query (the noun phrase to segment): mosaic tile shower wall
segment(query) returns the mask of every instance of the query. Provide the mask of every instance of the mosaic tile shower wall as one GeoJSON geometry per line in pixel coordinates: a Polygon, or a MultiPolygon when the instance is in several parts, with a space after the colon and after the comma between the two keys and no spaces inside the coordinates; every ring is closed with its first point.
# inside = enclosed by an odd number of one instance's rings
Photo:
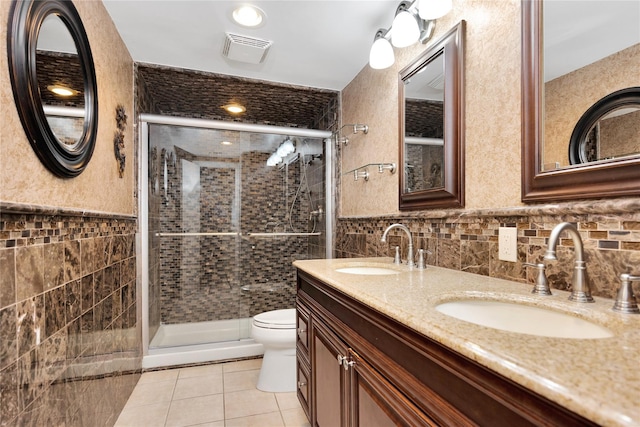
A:
{"type": "MultiPolygon", "coordinates": [[[[282,169],[265,166],[270,153],[252,151],[243,153],[239,158],[216,158],[195,156],[176,147],[175,160],[169,162],[167,168],[167,190],[157,188],[152,179],[150,225],[163,233],[242,232],[242,236],[173,236],[153,237],[152,246],[158,248],[152,264],[158,267],[159,274],[153,273],[150,281],[157,282],[159,304],[151,310],[153,318],[168,324],[244,318],[269,310],[294,307],[295,298],[295,271],[291,264],[295,260],[309,258],[314,253],[308,237],[251,237],[247,233],[312,232],[313,222],[307,188],[323,188],[322,184],[314,181],[324,178],[321,170],[307,166],[306,177],[301,162],[297,161],[282,169]]],[[[161,152],[159,160],[170,156],[161,152]]]]}
{"type": "Polygon", "coordinates": [[[0,215],[0,425],[32,425],[37,426],[72,425],[113,425],[139,377],[141,365],[140,332],[136,319],[136,268],[135,245],[136,219],[106,218],[59,214],[9,214],[6,209],[0,215]]]}
{"type": "MultiPolygon", "coordinates": [[[[584,244],[587,272],[593,295],[608,298],[614,298],[620,282],[619,275],[623,273],[640,274],[640,216],[637,212],[637,207],[626,213],[593,213],[593,208],[577,204],[567,204],[548,212],[539,212],[540,209],[530,208],[527,214],[524,209],[498,211],[491,213],[455,212],[437,217],[417,216],[378,218],[342,218],[337,223],[336,257],[363,257],[392,256],[395,245],[401,247],[403,259],[406,259],[407,238],[396,230],[392,231],[387,243],[379,242],[386,227],[395,222],[400,222],[408,226],[412,232],[415,249],[423,248],[428,250],[427,264],[530,284],[536,280],[536,272],[523,266],[524,262],[541,262],[552,228],[561,222],[568,221],[576,224],[584,244]],[[516,227],[518,235],[518,263],[498,260],[498,230],[500,226],[516,227]]],[[[574,260],[572,240],[564,233],[557,251],[558,261],[545,261],[547,275],[552,288],[570,291],[574,260]]],[[[625,206],[625,201],[612,201],[609,205],[619,203],[625,206]]],[[[636,294],[640,294],[640,286],[636,285],[636,294]]]]}
{"type": "MultiPolygon", "coordinates": [[[[137,112],[189,118],[198,118],[327,130],[336,130],[339,120],[339,92],[312,88],[272,83],[190,70],[178,69],[147,64],[135,64],[137,112]],[[245,94],[237,101],[251,104],[250,112],[239,117],[226,115],[218,106],[227,103],[228,93],[245,94]]],[[[178,242],[157,237],[154,233],[166,231],[161,223],[161,207],[166,203],[172,208],[170,200],[164,201],[160,183],[152,181],[149,185],[149,326],[151,338],[165,319],[161,318],[161,262],[160,249],[172,245],[172,250],[177,251],[178,242]]],[[[321,232],[321,236],[313,236],[305,239],[295,238],[267,241],[263,239],[253,242],[228,238],[224,242],[230,247],[248,247],[257,259],[262,259],[259,251],[265,252],[266,260],[272,256],[280,263],[290,263],[293,258],[289,255],[275,256],[281,250],[292,253],[282,247],[286,246],[296,253],[304,253],[307,257],[320,258],[325,257],[325,236],[324,217],[325,211],[316,218],[315,230],[321,232]]],[[[310,189],[313,209],[317,211],[317,206],[325,206],[325,190],[324,169],[326,157],[314,159],[308,166],[306,178],[310,189]]],[[[289,291],[283,292],[262,282],[261,288],[250,288],[252,295],[248,312],[262,311],[255,305],[266,295],[270,301],[279,291],[282,295],[278,298],[290,299],[289,291]]],[[[165,157],[172,153],[157,151],[151,165],[155,164],[157,176],[165,157]]],[[[248,291],[226,289],[235,300],[246,300],[248,291]]],[[[198,238],[193,238],[191,245],[199,246],[198,238]]],[[[231,274],[227,270],[215,270],[219,274],[231,274]]],[[[287,279],[278,278],[279,283],[285,283],[287,279]]],[[[216,266],[212,265],[207,267],[211,272],[216,266]]],[[[268,264],[267,268],[272,269],[274,264],[268,264]]],[[[195,310],[205,310],[204,306],[195,310]]]]}

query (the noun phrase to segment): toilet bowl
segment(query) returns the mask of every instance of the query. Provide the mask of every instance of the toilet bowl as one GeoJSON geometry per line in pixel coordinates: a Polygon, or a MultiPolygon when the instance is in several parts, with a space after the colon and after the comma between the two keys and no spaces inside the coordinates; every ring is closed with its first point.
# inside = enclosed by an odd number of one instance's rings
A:
{"type": "Polygon", "coordinates": [[[284,309],[265,312],[253,317],[251,335],[253,339],[264,346],[264,355],[257,386],[259,390],[270,392],[292,392],[296,390],[296,309],[284,309]]]}

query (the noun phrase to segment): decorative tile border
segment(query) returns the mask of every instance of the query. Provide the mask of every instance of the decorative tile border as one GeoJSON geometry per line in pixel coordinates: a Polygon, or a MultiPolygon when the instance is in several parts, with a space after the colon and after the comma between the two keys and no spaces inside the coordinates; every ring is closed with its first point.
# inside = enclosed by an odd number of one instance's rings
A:
{"type": "MultiPolygon", "coordinates": [[[[639,200],[620,200],[617,205],[611,201],[600,204],[574,204],[558,205],[551,208],[512,209],[470,212],[466,211],[435,214],[427,211],[422,219],[418,214],[370,218],[340,218],[337,223],[336,257],[392,256],[394,246],[400,246],[405,259],[408,243],[404,234],[396,230],[391,232],[392,237],[386,245],[379,241],[386,227],[395,222],[401,222],[411,228],[415,249],[424,248],[430,252],[427,257],[428,264],[531,284],[535,279],[535,272],[522,267],[524,262],[541,262],[552,229],[560,222],[567,221],[576,224],[583,241],[588,275],[591,282],[592,294],[612,299],[617,291],[620,273],[640,273],[640,213],[636,209],[639,200]],[[514,263],[498,260],[498,230],[500,226],[516,227],[518,231],[518,261],[514,263]],[[613,212],[606,212],[607,208],[614,206],[613,212]]],[[[546,261],[548,278],[552,287],[559,289],[570,289],[574,258],[571,239],[566,235],[561,239],[558,251],[558,261],[546,261]]]]}

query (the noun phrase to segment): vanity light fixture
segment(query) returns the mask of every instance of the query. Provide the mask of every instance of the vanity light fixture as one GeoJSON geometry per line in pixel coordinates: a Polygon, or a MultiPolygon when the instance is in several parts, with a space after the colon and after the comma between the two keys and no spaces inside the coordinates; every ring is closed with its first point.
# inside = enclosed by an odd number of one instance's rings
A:
{"type": "Polygon", "coordinates": [[[57,95],[65,97],[69,97],[77,94],[78,92],[74,90],[64,86],[60,85],[50,85],[46,88],[57,95]]]}
{"type": "Polygon", "coordinates": [[[427,20],[433,20],[438,19],[444,16],[452,10],[452,0],[419,0],[418,9],[420,18],[427,20]]]}
{"type": "Polygon", "coordinates": [[[417,42],[420,37],[420,29],[416,11],[409,8],[413,4],[404,0],[398,7],[391,29],[391,44],[396,47],[400,48],[407,47],[417,42]]]}
{"type": "Polygon", "coordinates": [[[235,103],[233,103],[222,106],[223,109],[232,114],[238,114],[246,112],[246,108],[243,106],[239,104],[235,103]]]}
{"type": "Polygon", "coordinates": [[[384,69],[389,67],[393,64],[395,60],[392,46],[387,37],[390,37],[389,30],[379,29],[375,35],[373,44],[370,51],[369,63],[372,68],[377,69],[384,69]]]}
{"type": "Polygon", "coordinates": [[[264,22],[265,13],[259,8],[255,6],[251,5],[243,5],[233,10],[232,14],[233,20],[238,24],[245,27],[250,27],[254,28],[259,26],[264,22]]]}
{"type": "Polygon", "coordinates": [[[452,0],[405,0],[398,5],[392,26],[388,29],[379,29],[376,33],[370,52],[369,63],[372,68],[377,69],[389,68],[394,62],[393,46],[399,48],[407,47],[419,41],[424,44],[432,37],[435,27],[435,20],[447,14],[452,8],[452,0]]]}

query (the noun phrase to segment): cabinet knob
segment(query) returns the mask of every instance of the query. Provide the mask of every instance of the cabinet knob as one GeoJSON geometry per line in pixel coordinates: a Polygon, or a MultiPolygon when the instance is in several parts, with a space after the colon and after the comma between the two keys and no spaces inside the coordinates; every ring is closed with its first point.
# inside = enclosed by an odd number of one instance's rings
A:
{"type": "Polygon", "coordinates": [[[301,388],[306,387],[307,383],[302,381],[298,381],[297,386],[298,384],[298,388],[301,388]]]}
{"type": "Polygon", "coordinates": [[[303,334],[307,332],[307,330],[303,328],[298,328],[298,332],[299,334],[303,334]]]}

